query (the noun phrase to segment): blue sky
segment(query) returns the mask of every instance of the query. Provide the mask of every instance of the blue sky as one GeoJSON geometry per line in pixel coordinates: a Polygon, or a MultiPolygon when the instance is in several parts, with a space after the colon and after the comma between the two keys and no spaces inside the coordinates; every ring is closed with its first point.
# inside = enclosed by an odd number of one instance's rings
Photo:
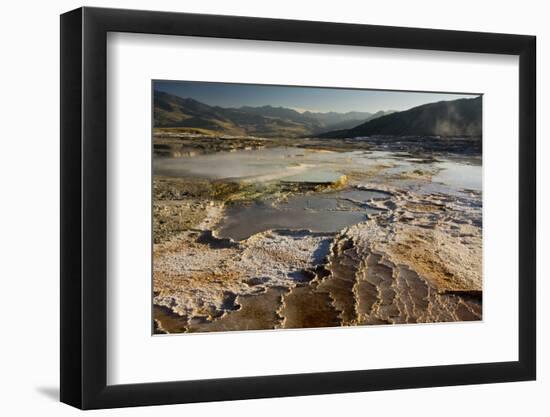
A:
{"type": "Polygon", "coordinates": [[[154,81],[154,89],[170,93],[185,98],[192,98],[209,105],[225,107],[258,106],[269,105],[293,108],[299,111],[308,110],[322,112],[332,111],[339,112],[357,111],[374,112],[381,110],[405,110],[423,104],[445,100],[452,100],[460,98],[472,98],[478,95],[439,93],[349,89],[281,86],[275,86],[252,84],[215,83],[187,81],[154,81]]]}

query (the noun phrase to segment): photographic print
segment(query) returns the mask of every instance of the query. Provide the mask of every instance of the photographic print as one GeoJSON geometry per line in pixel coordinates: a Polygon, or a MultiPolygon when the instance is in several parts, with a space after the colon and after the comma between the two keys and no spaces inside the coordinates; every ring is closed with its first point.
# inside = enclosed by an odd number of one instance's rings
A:
{"type": "Polygon", "coordinates": [[[153,210],[153,333],[158,334],[312,328],[473,321],[482,319],[482,95],[476,94],[245,84],[167,80],[152,81],[153,210]]]}

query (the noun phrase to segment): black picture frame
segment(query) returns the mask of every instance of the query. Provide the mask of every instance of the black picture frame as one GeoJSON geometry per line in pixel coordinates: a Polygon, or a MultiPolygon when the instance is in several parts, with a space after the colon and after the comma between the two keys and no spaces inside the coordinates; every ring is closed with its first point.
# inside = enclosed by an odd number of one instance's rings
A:
{"type": "Polygon", "coordinates": [[[351,392],[534,380],[536,376],[536,166],[536,38],[532,36],[288,20],[83,7],[61,15],[61,351],[61,401],[82,409],[105,408],[351,392]],[[519,302],[519,361],[284,375],[120,385],[107,386],[107,182],[106,41],[108,32],[120,32],[328,44],[514,55],[519,56],[519,302]]]}

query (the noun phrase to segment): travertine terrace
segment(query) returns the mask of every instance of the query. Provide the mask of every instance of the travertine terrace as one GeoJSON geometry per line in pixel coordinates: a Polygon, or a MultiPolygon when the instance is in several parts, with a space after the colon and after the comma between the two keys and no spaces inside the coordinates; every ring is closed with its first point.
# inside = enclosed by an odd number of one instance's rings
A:
{"type": "MultiPolygon", "coordinates": [[[[170,333],[420,323],[479,320],[482,316],[482,191],[443,175],[453,169],[469,171],[479,166],[479,157],[421,151],[413,154],[396,150],[386,151],[363,143],[358,147],[343,140],[326,141],[321,145],[314,141],[295,141],[294,146],[277,153],[272,142],[253,138],[254,148],[247,152],[266,152],[270,159],[279,158],[294,169],[294,176],[265,175],[261,181],[252,181],[253,174],[243,173],[241,178],[210,178],[199,175],[157,175],[154,182],[154,272],[153,281],[154,329],[156,333],[170,333]],[[236,214],[256,221],[255,227],[245,225],[236,229],[227,216],[236,214]],[[334,219],[333,223],[316,225],[313,219],[334,219]]],[[[241,152],[248,140],[232,138],[230,142],[220,142],[241,152]]]]}

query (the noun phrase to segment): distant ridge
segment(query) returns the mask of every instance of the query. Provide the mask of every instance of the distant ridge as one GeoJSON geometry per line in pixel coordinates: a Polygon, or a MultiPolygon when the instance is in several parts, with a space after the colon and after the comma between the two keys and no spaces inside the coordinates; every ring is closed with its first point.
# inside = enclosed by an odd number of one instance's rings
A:
{"type": "Polygon", "coordinates": [[[482,133],[482,98],[480,96],[472,99],[461,99],[450,101],[442,101],[418,106],[405,111],[397,112],[368,121],[353,128],[331,131],[317,135],[326,138],[338,138],[382,135],[395,136],[431,136],[454,137],[458,136],[481,137],[482,133]]]}
{"type": "Polygon", "coordinates": [[[307,111],[302,113],[290,108],[267,106],[254,107],[248,106],[237,108],[224,108],[216,106],[211,106],[190,98],[184,98],[161,91],[154,91],[154,126],[158,128],[189,128],[212,134],[251,135],[273,137],[281,136],[290,137],[315,136],[319,133],[339,129],[348,129],[364,122],[388,113],[381,111],[376,113],[362,112],[349,112],[345,113],[329,112],[324,113],[307,111]]]}

